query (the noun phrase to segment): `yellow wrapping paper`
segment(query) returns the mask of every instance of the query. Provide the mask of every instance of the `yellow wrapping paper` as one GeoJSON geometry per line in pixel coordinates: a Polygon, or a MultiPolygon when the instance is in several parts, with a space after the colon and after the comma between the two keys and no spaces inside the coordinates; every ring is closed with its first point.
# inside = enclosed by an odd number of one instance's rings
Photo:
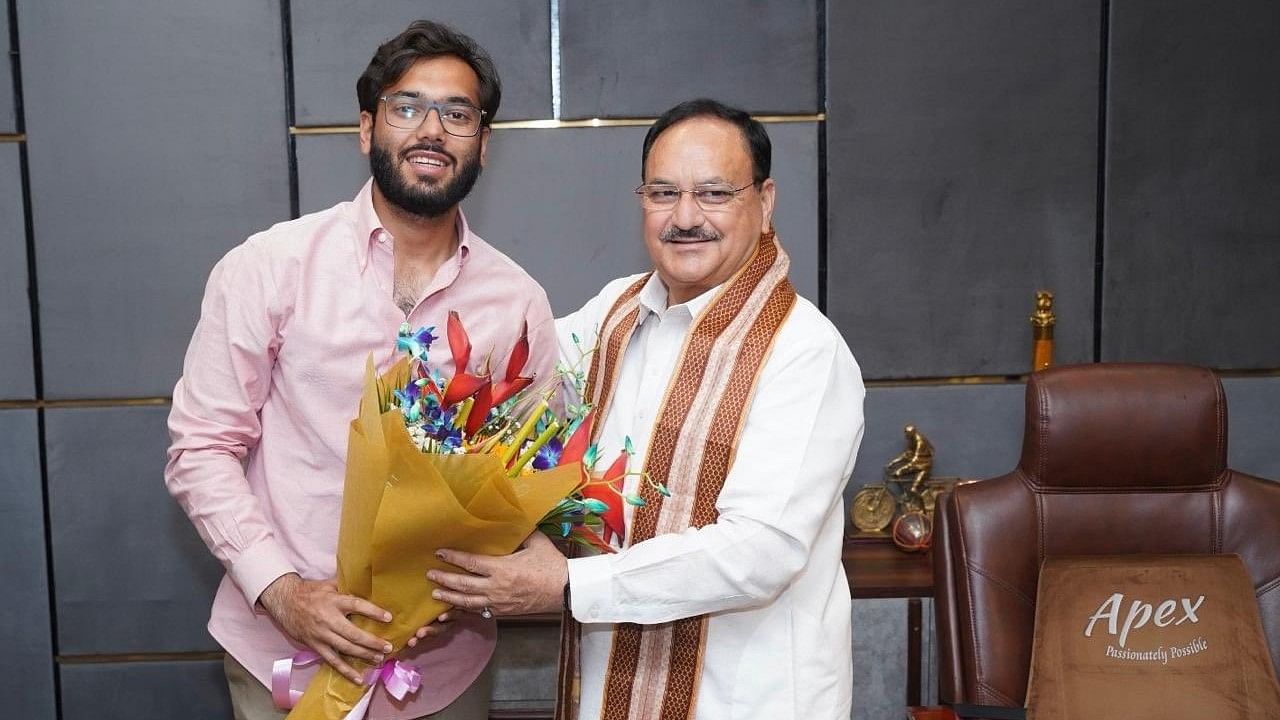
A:
{"type": "MultiPolygon", "coordinates": [[[[422,453],[412,445],[399,409],[381,412],[380,388],[401,388],[409,377],[406,357],[378,379],[370,359],[358,419],[352,420],[337,555],[337,585],[341,592],[359,596],[390,612],[394,619],[388,624],[357,615],[351,617],[355,625],[390,642],[397,654],[416,631],[450,607],[430,596],[436,586],[424,577],[428,569],[458,570],[434,557],[441,547],[491,555],[509,555],[534,529],[541,518],[579,485],[581,470],[579,462],[509,480],[501,461],[493,454],[439,455],[422,453]]],[[[324,664],[289,715],[289,720],[342,720],[366,691],[324,664]]],[[[364,661],[345,658],[362,673],[371,667],[364,661]]]]}

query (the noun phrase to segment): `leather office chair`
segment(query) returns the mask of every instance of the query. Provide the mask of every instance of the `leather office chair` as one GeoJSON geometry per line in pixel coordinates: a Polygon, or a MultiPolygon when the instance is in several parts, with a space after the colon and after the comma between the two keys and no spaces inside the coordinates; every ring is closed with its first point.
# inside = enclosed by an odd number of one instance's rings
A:
{"type": "Polygon", "coordinates": [[[1039,567],[1047,555],[1234,553],[1242,557],[1254,584],[1274,667],[1280,668],[1280,485],[1227,468],[1227,412],[1222,386],[1212,371],[1198,367],[1170,365],[1102,364],[1054,368],[1032,375],[1028,383],[1022,454],[1017,468],[1007,475],[958,487],[939,499],[934,551],[935,607],[939,653],[940,699],[947,704],[1022,707],[1028,678],[1039,567]]]}

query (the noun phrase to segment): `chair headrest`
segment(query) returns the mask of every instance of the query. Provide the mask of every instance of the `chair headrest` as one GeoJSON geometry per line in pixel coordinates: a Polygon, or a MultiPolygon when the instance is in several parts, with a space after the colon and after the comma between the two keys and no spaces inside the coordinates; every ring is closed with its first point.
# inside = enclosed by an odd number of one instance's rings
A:
{"type": "Polygon", "coordinates": [[[1171,489],[1207,486],[1222,480],[1226,466],[1226,404],[1220,381],[1211,370],[1195,366],[1152,364],[1097,364],[1058,367],[1031,374],[1027,387],[1023,447],[1019,467],[1035,488],[1068,490],[1171,489]]]}

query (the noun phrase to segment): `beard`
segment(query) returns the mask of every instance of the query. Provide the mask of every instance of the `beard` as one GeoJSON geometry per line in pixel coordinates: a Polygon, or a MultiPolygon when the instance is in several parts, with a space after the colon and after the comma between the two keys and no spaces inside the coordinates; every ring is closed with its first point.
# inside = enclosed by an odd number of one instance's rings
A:
{"type": "Polygon", "coordinates": [[[388,202],[406,213],[429,219],[440,217],[458,204],[470,193],[481,172],[479,147],[460,164],[452,154],[448,153],[439,145],[419,144],[409,147],[400,153],[401,157],[412,151],[421,150],[431,151],[443,154],[450,158],[456,169],[455,176],[442,183],[412,182],[405,179],[399,169],[389,148],[374,141],[369,154],[371,173],[383,196],[388,202]]]}

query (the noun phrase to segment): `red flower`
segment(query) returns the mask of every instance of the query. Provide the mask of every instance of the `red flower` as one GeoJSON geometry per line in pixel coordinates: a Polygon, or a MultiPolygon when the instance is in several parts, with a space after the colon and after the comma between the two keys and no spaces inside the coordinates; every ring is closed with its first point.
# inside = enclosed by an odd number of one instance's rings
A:
{"type": "MultiPolygon", "coordinates": [[[[566,464],[582,461],[588,447],[594,422],[594,409],[588,413],[565,445],[561,455],[560,464],[566,464]]],[[[587,471],[584,467],[584,478],[587,471]]]]}
{"type": "MultiPolygon", "coordinates": [[[[455,373],[452,379],[447,383],[442,400],[443,405],[450,406],[476,394],[483,387],[488,386],[490,381],[487,373],[482,375],[469,373],[467,369],[471,351],[471,345],[468,336],[456,311],[450,311],[447,322],[446,333],[454,363],[455,373]]],[[[474,407],[467,424],[471,426],[470,418],[477,416],[474,407]]],[[[486,407],[480,417],[486,416],[490,408],[486,407]]]]}
{"type": "Polygon", "coordinates": [[[608,510],[601,515],[604,526],[604,542],[609,543],[615,534],[621,539],[625,537],[625,524],[622,505],[622,479],[625,473],[628,455],[623,451],[606,472],[601,482],[591,483],[581,490],[583,497],[597,500],[608,506],[608,510]]]}
{"type": "Polygon", "coordinates": [[[492,385],[486,376],[474,395],[474,402],[465,424],[465,432],[468,437],[473,436],[483,425],[494,404],[492,397],[492,385]]]}
{"type": "Polygon", "coordinates": [[[496,383],[493,388],[493,405],[500,405],[508,399],[532,383],[533,378],[520,375],[529,358],[530,350],[527,335],[527,319],[523,325],[521,335],[512,350],[507,362],[505,376],[503,380],[496,383]]]}

